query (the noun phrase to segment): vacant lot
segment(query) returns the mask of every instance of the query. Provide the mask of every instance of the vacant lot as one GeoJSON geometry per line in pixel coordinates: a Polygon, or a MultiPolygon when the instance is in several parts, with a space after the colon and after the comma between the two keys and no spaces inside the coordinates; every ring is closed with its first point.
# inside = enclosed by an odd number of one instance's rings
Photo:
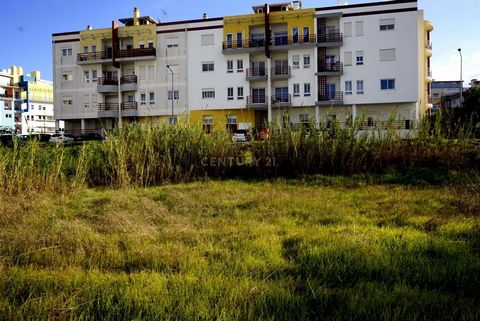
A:
{"type": "Polygon", "coordinates": [[[286,180],[255,182],[230,181],[195,183],[144,189],[112,190],[87,189],[70,196],[35,194],[14,197],[0,196],[0,320],[300,320],[478,320],[480,316],[480,223],[478,194],[470,194],[467,188],[426,185],[414,187],[398,184],[374,183],[367,179],[319,178],[304,180],[286,180]]]}

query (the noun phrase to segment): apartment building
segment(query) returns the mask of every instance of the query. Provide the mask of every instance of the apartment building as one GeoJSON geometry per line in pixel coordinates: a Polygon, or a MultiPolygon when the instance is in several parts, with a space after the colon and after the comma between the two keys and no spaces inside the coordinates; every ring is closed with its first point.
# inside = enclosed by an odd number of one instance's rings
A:
{"type": "Polygon", "coordinates": [[[40,71],[34,71],[29,74],[23,74],[23,67],[12,66],[11,68],[0,71],[0,88],[4,90],[0,94],[0,110],[1,114],[0,121],[0,127],[8,128],[18,134],[41,133],[53,134],[56,130],[56,124],[54,116],[53,97],[53,82],[41,79],[40,71]]]}
{"type": "Polygon", "coordinates": [[[169,22],[158,22],[148,16],[141,16],[136,8],[132,18],[120,19],[121,27],[114,21],[111,28],[95,29],[88,27],[84,31],[53,34],[53,56],[56,118],[65,121],[66,132],[98,131],[114,128],[121,121],[175,122],[178,117],[185,117],[194,122],[201,122],[207,131],[224,128],[234,129],[262,128],[269,120],[297,125],[315,122],[318,126],[333,120],[346,122],[353,117],[365,115],[370,125],[388,118],[394,111],[406,129],[413,127],[431,108],[431,80],[430,58],[432,54],[431,36],[432,24],[424,20],[423,11],[418,9],[416,0],[394,0],[379,2],[304,9],[299,1],[268,5],[253,6],[251,14],[193,20],[169,22]]]}

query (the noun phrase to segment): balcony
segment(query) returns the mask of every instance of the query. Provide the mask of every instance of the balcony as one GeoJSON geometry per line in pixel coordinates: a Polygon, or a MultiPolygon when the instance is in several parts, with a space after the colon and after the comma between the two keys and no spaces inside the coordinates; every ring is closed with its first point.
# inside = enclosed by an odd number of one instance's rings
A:
{"type": "Polygon", "coordinates": [[[341,47],[343,44],[343,35],[339,30],[335,30],[335,31],[318,35],[317,40],[317,47],[341,47]]]}
{"type": "MultiPolygon", "coordinates": [[[[97,83],[97,93],[109,93],[118,92],[118,79],[109,77],[101,77],[103,78],[98,78],[97,83]]],[[[121,89],[122,92],[131,91],[135,91],[138,89],[137,80],[137,76],[133,75],[127,75],[120,78],[121,89]]]]}
{"type": "Polygon", "coordinates": [[[291,67],[289,66],[276,66],[271,68],[271,76],[272,80],[275,79],[275,80],[288,79],[291,77],[291,67]]]}
{"type": "Polygon", "coordinates": [[[251,81],[264,81],[268,79],[267,69],[263,67],[259,68],[247,68],[246,73],[246,80],[251,81]]]}
{"type": "Polygon", "coordinates": [[[291,107],[292,104],[291,95],[285,94],[281,95],[273,95],[271,99],[273,108],[274,107],[291,107]]]}
{"type": "Polygon", "coordinates": [[[323,67],[319,62],[319,71],[315,74],[318,76],[341,76],[343,73],[343,63],[339,61],[336,61],[338,62],[324,64],[323,67]]]}
{"type": "Polygon", "coordinates": [[[122,92],[131,91],[137,91],[138,87],[137,80],[137,76],[135,75],[128,75],[121,77],[120,84],[121,82],[121,90],[122,92]]]}
{"type": "MultiPolygon", "coordinates": [[[[291,46],[297,48],[303,48],[314,47],[317,39],[316,35],[299,35],[294,37],[282,36],[272,37],[270,43],[270,49],[273,50],[289,49],[291,46]]],[[[261,52],[265,47],[266,43],[266,39],[246,39],[242,41],[223,41],[223,54],[236,54],[242,52],[261,52]]]]}
{"type": "Polygon", "coordinates": [[[109,93],[118,92],[118,80],[115,78],[103,77],[97,79],[97,92],[100,93],[109,93]]]}
{"type": "Polygon", "coordinates": [[[247,99],[247,108],[251,108],[266,109],[268,106],[268,97],[266,96],[248,96],[247,99]]]}
{"type": "Polygon", "coordinates": [[[316,35],[300,35],[296,36],[290,37],[285,36],[277,37],[273,36],[270,49],[274,51],[275,50],[287,49],[296,48],[303,48],[314,47],[316,44],[316,35]]]}
{"type": "MultiPolygon", "coordinates": [[[[115,57],[119,62],[123,61],[142,60],[150,59],[156,56],[156,48],[137,48],[135,49],[129,49],[121,50],[117,52],[115,57]]],[[[82,65],[83,64],[108,63],[113,59],[112,51],[108,50],[109,51],[95,52],[85,53],[81,53],[77,55],[77,63],[82,65]]]]}
{"type": "Polygon", "coordinates": [[[332,92],[324,94],[319,94],[317,103],[315,104],[318,106],[326,106],[339,105],[343,105],[343,92],[339,91],[335,91],[337,92],[332,92]]]}
{"type": "Polygon", "coordinates": [[[247,52],[260,52],[264,50],[265,44],[265,39],[247,39],[240,41],[223,41],[223,54],[236,54],[242,52],[246,53],[247,52]]]}
{"type": "MultiPolygon", "coordinates": [[[[119,103],[99,103],[98,106],[99,118],[118,118],[118,113],[119,103]]],[[[122,117],[136,117],[138,114],[138,106],[137,102],[125,102],[121,104],[122,113],[122,117]]]]}

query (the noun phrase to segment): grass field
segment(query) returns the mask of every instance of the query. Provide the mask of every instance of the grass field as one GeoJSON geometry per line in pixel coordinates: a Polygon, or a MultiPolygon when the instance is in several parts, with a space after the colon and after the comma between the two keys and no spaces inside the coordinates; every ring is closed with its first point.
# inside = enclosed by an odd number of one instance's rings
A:
{"type": "Polygon", "coordinates": [[[477,186],[473,193],[465,186],[419,184],[412,186],[392,182],[387,179],[311,177],[307,179],[263,181],[210,181],[141,189],[82,189],[74,194],[41,193],[14,197],[0,196],[0,320],[480,320],[480,208],[477,186]]]}

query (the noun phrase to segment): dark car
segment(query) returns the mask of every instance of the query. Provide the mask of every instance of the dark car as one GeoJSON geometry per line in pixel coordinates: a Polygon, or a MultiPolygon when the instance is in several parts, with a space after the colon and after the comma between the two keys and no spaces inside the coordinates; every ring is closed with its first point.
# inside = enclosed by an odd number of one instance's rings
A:
{"type": "Polygon", "coordinates": [[[32,134],[28,135],[20,135],[19,138],[21,142],[25,143],[29,141],[34,141],[42,143],[48,143],[51,137],[51,135],[49,134],[32,134]]]}
{"type": "Polygon", "coordinates": [[[0,145],[3,146],[11,147],[14,145],[14,141],[16,138],[16,136],[12,134],[7,134],[3,135],[0,135],[0,145]]]}
{"type": "Polygon", "coordinates": [[[106,139],[98,133],[88,133],[86,134],[81,135],[78,137],[78,141],[102,141],[106,139]]]}

